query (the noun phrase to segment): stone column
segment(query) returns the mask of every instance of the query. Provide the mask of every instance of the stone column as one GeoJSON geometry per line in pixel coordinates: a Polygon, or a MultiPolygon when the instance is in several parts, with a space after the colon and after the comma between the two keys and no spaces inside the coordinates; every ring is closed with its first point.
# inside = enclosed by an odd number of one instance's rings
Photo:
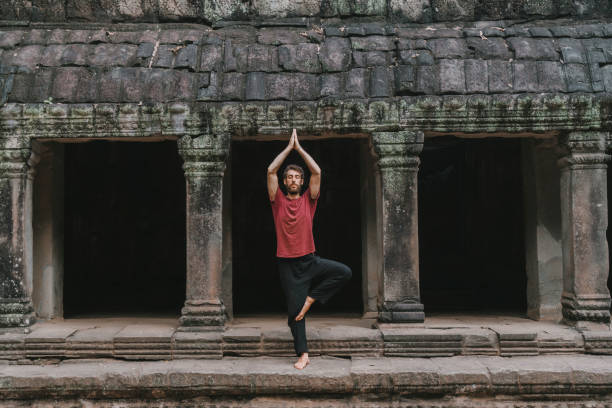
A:
{"type": "Polygon", "coordinates": [[[420,301],[419,278],[419,250],[418,245],[417,174],[420,161],[418,156],[422,149],[424,139],[423,132],[400,131],[398,132],[377,132],[372,135],[373,148],[378,157],[382,192],[382,218],[381,222],[382,232],[382,275],[379,282],[379,322],[389,323],[412,322],[424,322],[424,308],[420,301]]]}
{"type": "Polygon", "coordinates": [[[178,142],[179,152],[184,161],[183,167],[186,179],[186,254],[187,276],[186,299],[180,320],[181,330],[222,330],[226,322],[225,310],[222,298],[222,191],[223,178],[229,146],[229,137],[225,134],[205,134],[198,137],[184,136],[178,142]]]}
{"type": "Polygon", "coordinates": [[[561,321],[561,297],[563,286],[563,273],[560,201],[560,172],[557,164],[558,154],[557,139],[523,139],[522,146],[523,193],[525,214],[524,216],[525,250],[527,281],[527,316],[535,320],[561,321]]]}
{"type": "Polygon", "coordinates": [[[563,263],[563,278],[562,311],[565,322],[580,326],[587,322],[610,323],[610,295],[607,285],[609,267],[606,231],[608,224],[607,191],[607,162],[609,157],[606,153],[606,134],[601,132],[571,132],[560,137],[560,144],[563,149],[563,155],[559,162],[561,170],[561,180],[560,184],[561,200],[563,263]]]}
{"type": "Polygon", "coordinates": [[[34,174],[33,169],[39,157],[28,147],[0,148],[0,327],[10,327],[29,326],[35,322],[31,297],[32,291],[33,250],[32,233],[32,182],[34,174]]]}

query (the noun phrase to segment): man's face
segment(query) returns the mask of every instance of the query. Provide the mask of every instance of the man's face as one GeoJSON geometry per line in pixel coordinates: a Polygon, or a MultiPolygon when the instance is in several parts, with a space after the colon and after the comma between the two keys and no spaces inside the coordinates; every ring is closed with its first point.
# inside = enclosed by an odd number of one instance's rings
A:
{"type": "Polygon", "coordinates": [[[289,170],[286,175],[284,182],[285,185],[289,194],[299,194],[301,190],[301,187],[303,183],[303,179],[301,174],[297,171],[293,170],[289,170]]]}

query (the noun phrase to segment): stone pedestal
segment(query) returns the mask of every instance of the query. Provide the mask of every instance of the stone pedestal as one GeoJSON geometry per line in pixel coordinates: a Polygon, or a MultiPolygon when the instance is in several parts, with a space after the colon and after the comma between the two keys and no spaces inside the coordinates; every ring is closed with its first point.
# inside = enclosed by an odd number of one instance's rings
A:
{"type": "Polygon", "coordinates": [[[225,134],[207,134],[194,138],[187,135],[178,141],[179,152],[183,159],[186,181],[186,192],[187,276],[186,299],[180,320],[181,330],[220,330],[224,328],[226,318],[222,295],[222,192],[223,178],[229,146],[229,137],[225,134]]]}
{"type": "Polygon", "coordinates": [[[608,224],[607,189],[607,162],[609,157],[606,153],[606,134],[599,132],[571,132],[560,137],[560,144],[563,149],[563,155],[559,161],[561,172],[561,205],[562,225],[563,271],[564,281],[562,299],[562,309],[564,320],[572,325],[588,322],[610,323],[610,294],[606,284],[609,271],[608,248],[606,238],[606,231],[608,224]]]}
{"type": "Polygon", "coordinates": [[[32,189],[33,169],[37,160],[37,156],[31,153],[30,148],[0,148],[0,327],[30,326],[35,320],[31,298],[32,290],[32,189]]]}
{"type": "Polygon", "coordinates": [[[424,322],[424,308],[420,301],[419,280],[418,218],[417,199],[417,174],[420,161],[418,156],[422,149],[424,140],[423,132],[400,131],[398,132],[377,132],[372,135],[373,148],[378,158],[378,166],[380,173],[382,196],[382,218],[381,222],[382,232],[382,248],[381,252],[382,272],[379,282],[379,311],[378,320],[383,323],[424,322]]]}

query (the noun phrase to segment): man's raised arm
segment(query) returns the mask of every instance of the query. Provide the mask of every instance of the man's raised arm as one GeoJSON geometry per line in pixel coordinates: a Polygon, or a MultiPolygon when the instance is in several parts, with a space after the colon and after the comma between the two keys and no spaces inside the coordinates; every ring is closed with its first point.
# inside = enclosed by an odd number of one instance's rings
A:
{"type": "Polygon", "coordinates": [[[295,137],[294,142],[295,146],[294,147],[300,155],[305,162],[311,174],[310,177],[309,188],[311,199],[316,199],[318,196],[320,191],[321,177],[321,169],[315,161],[301,146],[298,141],[297,134],[294,128],[294,133],[295,137]]]}
{"type": "Polygon", "coordinates": [[[270,201],[274,201],[278,188],[278,178],[277,173],[280,167],[286,158],[294,147],[296,138],[296,130],[294,129],[289,142],[287,146],[272,162],[269,166],[267,172],[267,185],[270,201]]]}

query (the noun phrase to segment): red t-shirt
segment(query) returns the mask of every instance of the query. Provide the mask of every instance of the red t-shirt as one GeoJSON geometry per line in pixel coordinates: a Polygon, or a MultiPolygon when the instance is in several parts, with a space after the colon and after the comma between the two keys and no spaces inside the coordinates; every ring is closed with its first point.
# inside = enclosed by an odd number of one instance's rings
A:
{"type": "Polygon", "coordinates": [[[276,232],[277,242],[277,251],[276,256],[283,258],[294,258],[315,252],[315,246],[312,232],[313,220],[317,204],[318,197],[311,200],[309,188],[298,199],[292,200],[286,197],[278,187],[274,201],[271,202],[276,232]]]}

